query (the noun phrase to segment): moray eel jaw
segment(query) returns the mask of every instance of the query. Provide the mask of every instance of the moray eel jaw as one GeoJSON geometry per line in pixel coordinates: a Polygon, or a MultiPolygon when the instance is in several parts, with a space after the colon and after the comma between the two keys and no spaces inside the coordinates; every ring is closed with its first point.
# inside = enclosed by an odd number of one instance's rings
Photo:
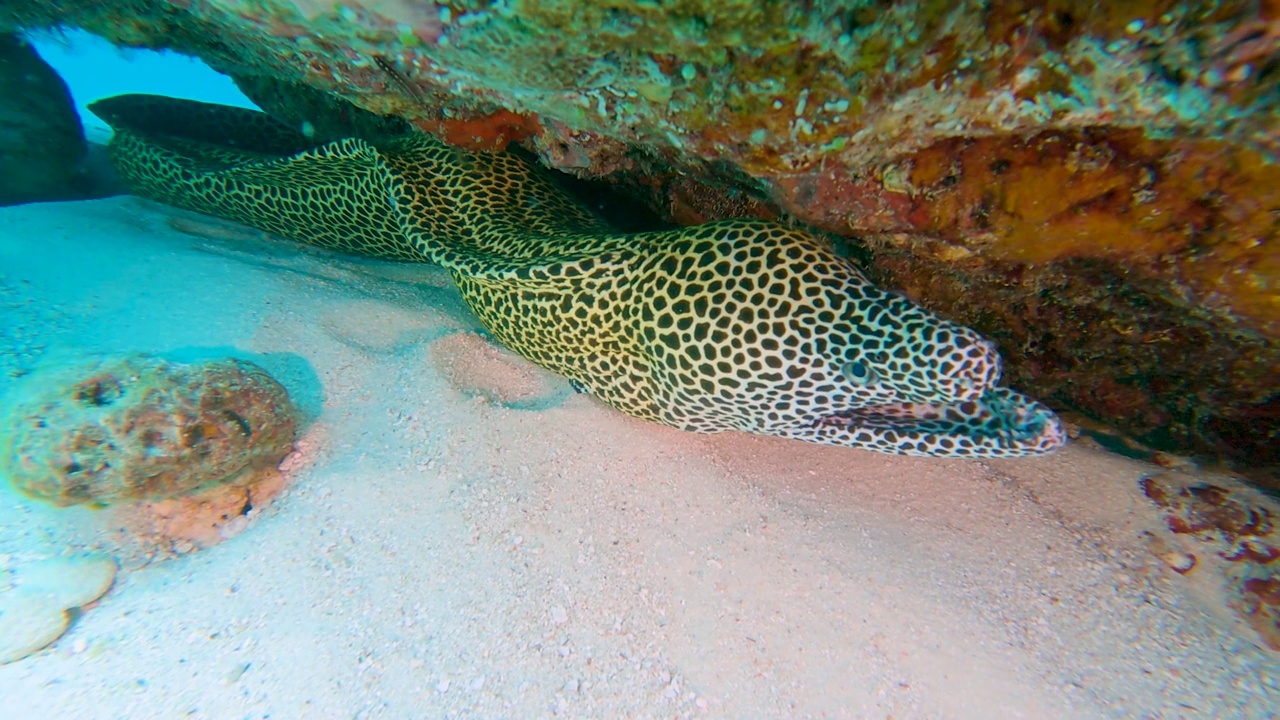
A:
{"type": "Polygon", "coordinates": [[[777,434],[814,443],[842,445],[907,455],[982,458],[1026,457],[1052,454],[1068,440],[1061,422],[1050,409],[1012,390],[997,387],[990,390],[981,398],[948,405],[920,403],[874,406],[835,413],[822,418],[810,426],[791,428],[777,434]]]}

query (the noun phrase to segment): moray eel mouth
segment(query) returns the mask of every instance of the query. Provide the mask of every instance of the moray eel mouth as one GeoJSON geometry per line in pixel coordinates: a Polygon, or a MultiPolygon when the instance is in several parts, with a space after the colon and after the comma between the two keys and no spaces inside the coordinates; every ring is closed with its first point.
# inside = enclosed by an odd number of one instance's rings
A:
{"type": "Polygon", "coordinates": [[[833,413],[821,418],[811,427],[798,430],[795,436],[812,435],[813,442],[859,445],[880,442],[894,446],[900,454],[927,456],[947,455],[981,457],[999,456],[971,446],[976,438],[991,441],[1002,447],[1020,446],[1023,456],[1051,453],[1066,442],[1066,434],[1059,419],[1051,410],[1028,397],[1006,388],[992,388],[981,396],[951,404],[911,403],[875,405],[833,413]]]}
{"type": "Polygon", "coordinates": [[[606,404],[635,417],[699,433],[742,431],[894,454],[976,458],[1023,457],[1051,453],[1066,441],[1060,422],[1048,408],[999,384],[1001,363],[993,342],[878,287],[820,237],[803,229],[760,220],[724,220],[679,229],[630,234],[617,231],[556,185],[547,170],[513,153],[467,153],[417,133],[316,141],[260,112],[152,96],[123,96],[95,102],[91,110],[112,124],[111,159],[136,193],[157,201],[234,220],[311,245],[387,259],[436,262],[448,269],[465,301],[497,341],[538,365],[562,374],[606,404]]]}

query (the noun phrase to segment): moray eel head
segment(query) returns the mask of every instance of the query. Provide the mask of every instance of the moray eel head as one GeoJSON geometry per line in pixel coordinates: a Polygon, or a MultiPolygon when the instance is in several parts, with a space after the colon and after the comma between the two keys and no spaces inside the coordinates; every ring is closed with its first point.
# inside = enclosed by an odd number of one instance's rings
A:
{"type": "Polygon", "coordinates": [[[736,222],[697,227],[697,237],[654,266],[655,279],[643,290],[651,305],[643,317],[653,371],[675,394],[666,401],[667,423],[703,432],[732,429],[897,454],[962,457],[1015,457],[1048,454],[1066,442],[1061,423],[1049,408],[1000,385],[1001,359],[994,344],[974,331],[938,317],[900,295],[878,288],[851,262],[834,254],[810,234],[770,223],[736,222]]]}
{"type": "Polygon", "coordinates": [[[940,319],[902,297],[875,287],[850,268],[844,279],[845,293],[830,289],[825,301],[835,308],[836,322],[813,327],[815,355],[800,359],[813,371],[805,377],[831,387],[826,406],[779,433],[795,438],[910,455],[976,457],[1010,457],[1040,455],[1057,450],[1066,440],[1059,420],[1047,407],[1000,385],[1001,359],[994,344],[971,329],[940,319]]]}

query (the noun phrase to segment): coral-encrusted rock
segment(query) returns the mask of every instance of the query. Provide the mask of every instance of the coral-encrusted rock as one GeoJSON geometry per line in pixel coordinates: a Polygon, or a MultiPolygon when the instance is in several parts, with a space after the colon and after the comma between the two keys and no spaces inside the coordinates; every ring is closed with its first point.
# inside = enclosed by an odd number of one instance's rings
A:
{"type": "Polygon", "coordinates": [[[16,35],[0,35],[0,205],[81,197],[86,183],[82,165],[87,148],[81,124],[67,87],[55,71],[40,58],[34,48],[16,35]]]}
{"type": "Polygon", "coordinates": [[[143,355],[118,358],[104,358],[31,376],[0,416],[0,471],[24,494],[61,505],[169,498],[207,487],[234,482],[252,470],[277,465],[293,447],[297,420],[286,390],[259,366],[232,358],[184,365],[143,355]]]}

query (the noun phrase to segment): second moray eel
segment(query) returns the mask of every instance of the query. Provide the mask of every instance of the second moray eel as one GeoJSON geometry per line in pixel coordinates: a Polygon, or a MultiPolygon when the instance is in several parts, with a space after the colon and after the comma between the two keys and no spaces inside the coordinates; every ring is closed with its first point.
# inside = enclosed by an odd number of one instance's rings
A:
{"type": "Polygon", "coordinates": [[[237,221],[302,242],[382,258],[440,263],[451,272],[469,306],[502,344],[541,366],[566,376],[611,406],[634,416],[697,432],[743,431],[898,454],[985,458],[1042,455],[1066,442],[1060,421],[1047,407],[998,384],[1001,361],[992,342],[873,285],[855,266],[807,232],[770,222],[735,219],[663,232],[619,233],[556,186],[542,168],[512,153],[465,153],[418,133],[372,142],[352,138],[319,144],[260,112],[155,96],[129,95],[99,101],[90,108],[113,127],[112,161],[137,193],[161,202],[237,221]]]}

